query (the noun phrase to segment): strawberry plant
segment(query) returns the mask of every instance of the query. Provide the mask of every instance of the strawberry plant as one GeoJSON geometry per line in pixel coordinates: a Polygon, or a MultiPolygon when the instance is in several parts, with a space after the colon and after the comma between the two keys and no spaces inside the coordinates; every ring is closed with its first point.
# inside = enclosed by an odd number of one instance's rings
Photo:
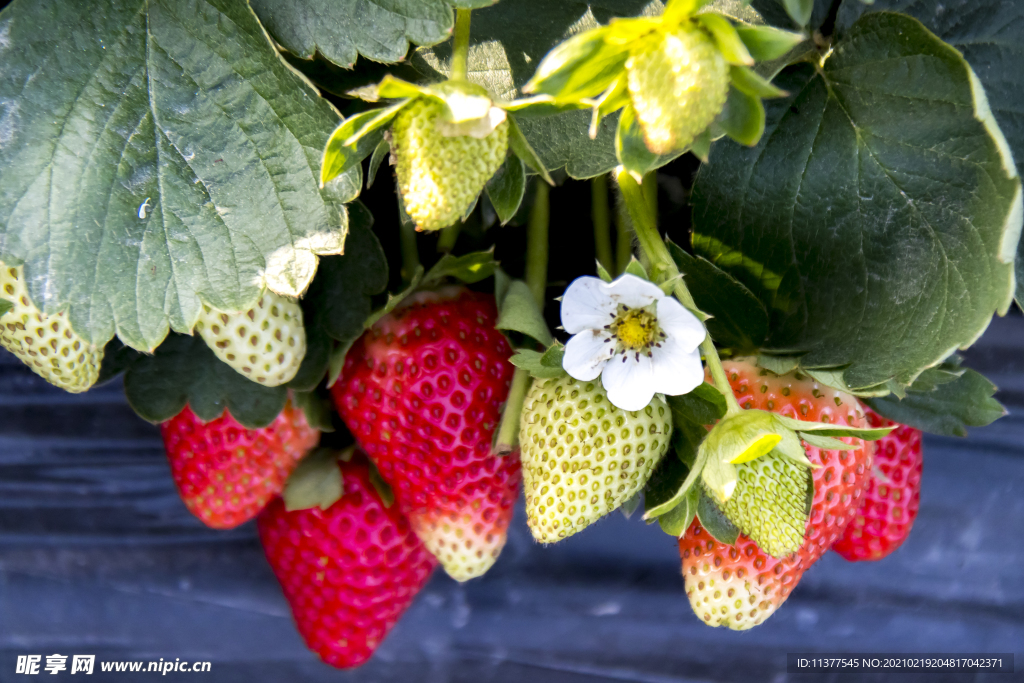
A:
{"type": "Polygon", "coordinates": [[[993,384],[957,356],[1024,295],[1024,196],[1016,165],[1024,156],[1023,8],[996,0],[614,0],[410,0],[399,4],[329,0],[12,0],[0,16],[0,344],[48,382],[72,393],[118,378],[139,417],[162,426],[173,475],[186,505],[210,527],[232,527],[258,516],[260,537],[304,639],[327,663],[345,668],[366,662],[439,564],[454,581],[476,580],[499,561],[522,485],[529,531],[538,543],[558,543],[611,513],[644,507],[643,520],[670,535],[682,558],[681,594],[706,624],[743,630],[765,622],[830,547],[849,560],[878,560],[897,550],[910,532],[922,493],[922,432],[961,436],[1004,415],[993,384]]]}

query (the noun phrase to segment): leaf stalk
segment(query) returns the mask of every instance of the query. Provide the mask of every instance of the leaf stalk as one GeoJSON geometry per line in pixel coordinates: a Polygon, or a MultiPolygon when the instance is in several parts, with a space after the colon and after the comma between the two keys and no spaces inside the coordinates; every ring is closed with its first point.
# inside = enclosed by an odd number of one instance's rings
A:
{"type": "Polygon", "coordinates": [[[454,31],[450,80],[466,80],[468,71],[468,55],[470,31],[470,25],[471,9],[458,9],[456,13],[456,19],[454,31]]]}

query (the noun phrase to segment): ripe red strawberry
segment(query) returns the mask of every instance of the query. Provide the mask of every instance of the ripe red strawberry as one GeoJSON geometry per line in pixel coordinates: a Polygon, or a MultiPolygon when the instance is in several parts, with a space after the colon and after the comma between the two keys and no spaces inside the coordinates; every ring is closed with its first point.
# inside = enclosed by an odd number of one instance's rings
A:
{"type": "MultiPolygon", "coordinates": [[[[734,546],[717,543],[696,521],[679,541],[686,591],[695,612],[708,624],[744,630],[761,623],[785,600],[806,569],[820,558],[842,533],[859,504],[870,473],[873,446],[870,442],[846,439],[860,447],[845,451],[823,451],[814,447],[805,447],[808,460],[821,467],[813,470],[814,496],[803,545],[798,551],[782,559],[773,558],[742,534],[734,546]]],[[[748,359],[737,359],[723,364],[735,396],[742,407],[772,411],[798,420],[828,422],[855,427],[866,427],[868,423],[861,404],[852,396],[820,384],[801,374],[776,375],[756,366],[748,359]]]]}
{"type": "Polygon", "coordinates": [[[204,424],[187,406],[176,416],[160,425],[173,477],[182,498],[189,510],[208,526],[223,529],[233,528],[255,517],[272,497],[280,493],[288,476],[305,453],[316,445],[319,439],[319,431],[309,426],[303,412],[289,403],[269,426],[257,429],[245,429],[226,411],[217,419],[204,424]]]}
{"type": "MultiPolygon", "coordinates": [[[[919,509],[922,466],[922,431],[900,424],[892,433],[876,442],[874,461],[876,472],[868,482],[861,506],[839,539],[831,548],[849,561],[880,560],[895,551],[908,537],[919,509]]],[[[870,426],[883,427],[897,424],[865,408],[870,426]]]]}
{"type": "Polygon", "coordinates": [[[491,454],[492,435],[499,422],[514,368],[509,364],[510,347],[496,328],[495,298],[458,287],[412,295],[400,307],[374,324],[348,351],[342,375],[331,390],[338,410],[360,445],[394,489],[397,502],[424,544],[441,562],[448,574],[460,582],[481,575],[493,564],[505,542],[521,477],[518,453],[501,458],[491,454]]]}
{"type": "Polygon", "coordinates": [[[318,507],[288,512],[282,499],[276,497],[258,517],[258,528],[266,556],[283,589],[299,631],[308,646],[327,663],[338,668],[356,667],[367,661],[427,581],[437,563],[415,535],[395,505],[386,508],[371,481],[368,464],[357,461],[341,464],[344,495],[324,511],[318,507]]]}

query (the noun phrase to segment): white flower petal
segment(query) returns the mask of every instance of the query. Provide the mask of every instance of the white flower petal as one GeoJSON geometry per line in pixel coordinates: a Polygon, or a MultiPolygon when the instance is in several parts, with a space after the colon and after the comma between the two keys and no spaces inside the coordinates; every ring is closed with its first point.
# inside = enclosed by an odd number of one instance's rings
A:
{"type": "Polygon", "coordinates": [[[651,362],[654,392],[670,395],[682,395],[690,392],[704,381],[705,375],[701,360],[699,348],[688,351],[674,338],[669,338],[659,347],[653,347],[651,362]]]}
{"type": "Polygon", "coordinates": [[[605,343],[606,336],[601,334],[596,330],[584,330],[570,339],[566,345],[563,358],[563,369],[573,378],[583,381],[590,381],[596,379],[600,374],[606,363],[614,352],[615,347],[614,343],[605,343]]]}
{"type": "Polygon", "coordinates": [[[612,282],[605,284],[607,295],[614,301],[615,305],[622,304],[632,308],[638,308],[647,306],[654,302],[666,298],[665,294],[657,285],[630,274],[624,274],[612,282]]]}
{"type": "Polygon", "coordinates": [[[675,299],[671,297],[666,297],[658,301],[657,308],[657,321],[660,328],[670,339],[674,339],[687,352],[694,350],[703,342],[706,336],[705,328],[698,318],[675,299]]]}
{"type": "Polygon", "coordinates": [[[600,278],[586,276],[575,279],[564,292],[560,311],[562,326],[570,334],[576,334],[587,329],[600,329],[612,322],[617,311],[617,304],[608,296],[606,284],[600,278]]]}
{"type": "Polygon", "coordinates": [[[614,356],[604,367],[602,374],[602,382],[611,403],[622,410],[631,411],[641,410],[651,402],[655,393],[651,361],[646,355],[640,354],[639,359],[632,353],[625,356],[625,363],[622,354],[614,356]]]}

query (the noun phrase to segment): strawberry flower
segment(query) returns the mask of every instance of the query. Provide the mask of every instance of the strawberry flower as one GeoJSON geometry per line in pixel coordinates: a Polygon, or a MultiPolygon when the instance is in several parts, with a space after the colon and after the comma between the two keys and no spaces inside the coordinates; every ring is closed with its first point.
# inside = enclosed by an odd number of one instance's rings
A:
{"type": "Polygon", "coordinates": [[[572,282],[565,292],[561,306],[561,321],[565,330],[573,335],[565,347],[562,367],[571,376],[581,381],[591,381],[600,376],[610,402],[624,411],[637,411],[648,405],[656,393],[675,395],[686,394],[704,382],[704,372],[698,347],[705,338],[706,330],[696,316],[654,284],[631,274],[626,274],[609,283],[595,277],[581,277],[572,282]]]}

